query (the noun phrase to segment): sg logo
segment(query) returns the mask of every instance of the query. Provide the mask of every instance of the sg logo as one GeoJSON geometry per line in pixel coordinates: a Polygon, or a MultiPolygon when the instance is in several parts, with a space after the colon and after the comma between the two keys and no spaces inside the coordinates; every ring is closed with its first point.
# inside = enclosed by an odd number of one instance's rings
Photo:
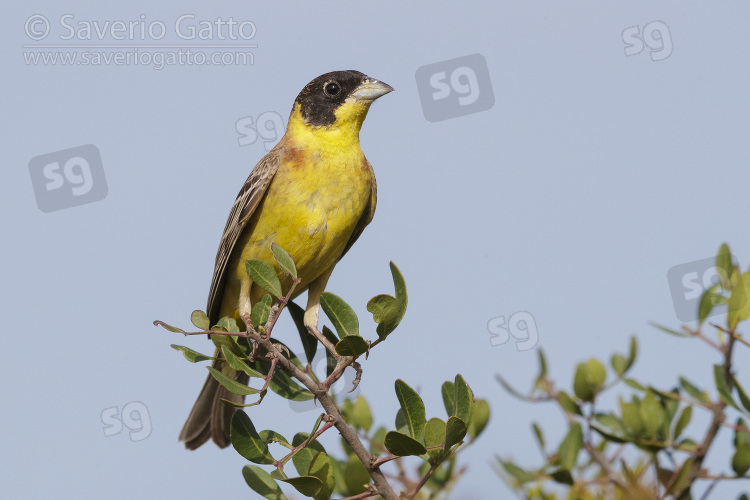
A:
{"type": "Polygon", "coordinates": [[[538,330],[533,316],[528,311],[520,311],[511,315],[508,319],[507,324],[504,316],[493,318],[488,322],[488,330],[490,334],[490,342],[492,347],[507,343],[511,335],[516,341],[517,351],[525,351],[533,348],[538,342],[538,330]]]}
{"type": "Polygon", "coordinates": [[[270,151],[280,139],[284,132],[285,128],[284,120],[278,113],[271,111],[267,111],[258,115],[256,122],[251,115],[237,120],[235,127],[238,134],[238,143],[240,147],[254,144],[259,138],[263,139],[265,150],[270,151]]]}
{"type": "Polygon", "coordinates": [[[435,122],[487,110],[494,106],[494,95],[485,58],[479,54],[474,54],[454,59],[431,64],[418,68],[415,75],[424,115],[428,121],[435,122]]]}
{"type": "Polygon", "coordinates": [[[101,420],[104,425],[104,433],[105,437],[109,437],[120,434],[123,430],[123,425],[130,430],[129,435],[130,440],[134,442],[140,441],[147,438],[152,433],[152,427],[148,410],[144,403],[137,401],[125,404],[122,408],[122,412],[120,414],[118,407],[113,407],[104,409],[101,414],[101,420]]]}
{"type": "Polygon", "coordinates": [[[626,28],[622,33],[623,42],[626,44],[625,51],[626,56],[630,56],[640,54],[646,46],[650,49],[650,54],[652,61],[660,61],[669,57],[673,51],[673,45],[669,28],[663,21],[653,21],[645,25],[641,34],[639,26],[634,26],[626,28]]]}
{"type": "MultiPolygon", "coordinates": [[[[715,267],[715,258],[708,258],[672,267],[668,271],[668,281],[677,318],[681,321],[686,322],[696,321],[698,317],[699,304],[704,292],[713,286],[727,280],[723,270],[715,267]]],[[[711,316],[727,314],[727,304],[717,304],[711,312],[711,316]]],[[[720,286],[717,291],[720,295],[727,296],[727,292],[720,286]]],[[[731,255],[733,263],[737,262],[735,257],[731,255]]],[[[745,306],[741,303],[740,307],[745,306]]]]}
{"type": "Polygon", "coordinates": [[[32,158],[29,163],[29,169],[37,203],[40,210],[46,213],[102,200],[106,197],[108,190],[102,164],[100,152],[96,146],[90,144],[39,156],[32,158]]]}

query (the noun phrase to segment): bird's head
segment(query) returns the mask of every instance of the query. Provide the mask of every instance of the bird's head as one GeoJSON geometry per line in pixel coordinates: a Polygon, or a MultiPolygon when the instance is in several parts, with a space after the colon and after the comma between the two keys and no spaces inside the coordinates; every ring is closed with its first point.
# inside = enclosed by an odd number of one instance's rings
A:
{"type": "Polygon", "coordinates": [[[289,120],[287,132],[293,135],[308,133],[332,132],[336,135],[349,136],[357,140],[362,124],[373,101],[394,90],[391,86],[354,70],[329,72],[316,78],[306,85],[296,99],[289,120]]]}

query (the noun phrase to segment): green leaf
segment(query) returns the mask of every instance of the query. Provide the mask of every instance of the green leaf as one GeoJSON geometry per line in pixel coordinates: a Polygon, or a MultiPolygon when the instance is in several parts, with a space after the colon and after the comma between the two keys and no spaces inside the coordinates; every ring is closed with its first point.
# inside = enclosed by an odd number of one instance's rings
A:
{"type": "Polygon", "coordinates": [[[392,454],[396,456],[422,455],[426,453],[425,447],[417,440],[405,434],[394,431],[389,431],[385,437],[384,444],[387,450],[392,454]]]}
{"type": "Polygon", "coordinates": [[[582,412],[578,404],[564,391],[560,391],[558,394],[557,401],[561,406],[567,413],[572,414],[582,415],[582,412]]]}
{"type": "Polygon", "coordinates": [[[264,261],[257,259],[250,259],[246,261],[246,271],[253,282],[277,298],[283,297],[283,295],[280,282],[275,270],[271,265],[264,261]]]}
{"type": "MultiPolygon", "coordinates": [[[[239,326],[234,318],[226,317],[222,317],[219,321],[217,325],[227,332],[231,332],[235,333],[240,332],[239,326]]],[[[230,338],[230,340],[236,340],[231,338],[230,338]]],[[[224,337],[223,335],[218,337],[224,337]]]]}
{"type": "Polygon", "coordinates": [[[367,352],[369,345],[360,335],[348,335],[335,344],[335,349],[338,354],[342,356],[348,356],[357,357],[367,352]]]}
{"type": "Polygon", "coordinates": [[[205,331],[210,329],[210,322],[208,316],[204,312],[199,310],[194,310],[191,315],[191,322],[198,328],[205,331]]]}
{"type": "MultiPolygon", "coordinates": [[[[325,351],[326,357],[326,373],[328,377],[334,372],[337,362],[333,355],[326,349],[325,351]]],[[[334,345],[339,341],[339,340],[325,324],[322,329],[322,333],[326,339],[334,345]]]]}
{"type": "Polygon", "coordinates": [[[315,455],[310,463],[309,471],[309,475],[317,477],[322,482],[322,489],[314,496],[315,500],[326,500],[330,499],[332,493],[335,485],[335,478],[332,465],[331,460],[327,454],[323,452],[320,452],[315,455]]]}
{"type": "MultiPolygon", "coordinates": [[[[316,441],[301,449],[292,457],[292,461],[298,473],[302,476],[309,475],[310,465],[314,457],[323,450],[322,446],[316,441]]],[[[298,433],[293,440],[293,446],[297,446],[310,437],[304,433],[298,433]]]]}
{"type": "Polygon", "coordinates": [[[409,429],[403,409],[400,408],[397,412],[395,420],[395,426],[397,431],[405,434],[409,433],[409,429]]]}
{"type": "Polygon", "coordinates": [[[611,429],[620,431],[625,432],[626,430],[625,426],[619,418],[612,414],[597,413],[593,415],[597,422],[611,429]]]}
{"type": "Polygon", "coordinates": [[[543,454],[546,454],[545,451],[546,444],[544,435],[542,429],[536,422],[532,423],[532,428],[534,432],[536,439],[543,454]]]}
{"type": "Polygon", "coordinates": [[[729,387],[724,376],[724,368],[720,365],[714,365],[714,381],[721,401],[730,406],[741,411],[737,404],[733,401],[729,387]]]}
{"type": "Polygon", "coordinates": [[[399,323],[401,314],[397,300],[393,296],[382,294],[374,297],[367,302],[367,311],[373,314],[373,320],[377,323],[376,332],[380,338],[385,337],[395,330],[399,323]]]}
{"type": "Polygon", "coordinates": [[[261,464],[271,464],[275,461],[269,450],[267,445],[258,434],[250,418],[245,412],[236,410],[232,416],[230,433],[232,445],[241,456],[254,463],[261,464]]]}
{"type": "Polygon", "coordinates": [[[627,372],[631,368],[635,361],[637,357],[638,350],[637,341],[635,336],[631,336],[630,340],[630,344],[629,355],[626,363],[625,372],[627,372]]]}
{"type": "Polygon", "coordinates": [[[265,325],[268,320],[272,305],[272,297],[268,294],[264,294],[261,300],[252,306],[251,311],[251,322],[254,328],[257,328],[265,325]]]}
{"type": "Polygon", "coordinates": [[[680,384],[685,391],[692,397],[696,400],[704,404],[710,404],[710,399],[708,395],[705,391],[700,390],[685,378],[681,377],[679,379],[680,384]]]}
{"type": "Polygon", "coordinates": [[[319,492],[323,485],[319,478],[312,476],[299,476],[301,477],[285,478],[287,479],[280,478],[279,480],[283,481],[291,485],[302,494],[308,497],[313,497],[319,492]]]}
{"type": "Polygon", "coordinates": [[[370,446],[369,450],[371,454],[377,454],[382,453],[384,445],[384,440],[387,432],[386,428],[381,426],[377,430],[372,436],[370,442],[370,446]]]}
{"type": "Polygon", "coordinates": [[[537,380],[540,380],[547,376],[548,372],[548,367],[546,359],[542,349],[540,347],[538,350],[538,358],[540,369],[539,376],[538,374],[537,380]]]}
{"type": "Polygon", "coordinates": [[[403,317],[407,309],[408,299],[405,281],[400,271],[395,264],[391,260],[390,264],[396,295],[396,299],[398,303],[400,312],[399,322],[403,317]]]}
{"type": "Polygon", "coordinates": [[[551,472],[550,476],[555,482],[566,485],[571,486],[575,483],[569,470],[563,469],[558,469],[558,470],[551,472]]]}
{"type": "Polygon", "coordinates": [[[496,373],[496,379],[502,386],[507,392],[516,398],[525,401],[529,401],[530,399],[529,397],[522,394],[515,389],[500,375],[496,373]]]}
{"type": "Polygon", "coordinates": [[[320,299],[320,304],[325,313],[332,323],[338,335],[341,339],[349,335],[359,335],[359,324],[357,316],[351,307],[342,299],[336,295],[329,292],[324,292],[320,299]]]}
{"type": "Polygon", "coordinates": [[[210,360],[214,359],[212,357],[204,355],[186,347],[174,344],[169,345],[174,349],[182,352],[184,357],[189,361],[193,363],[203,361],[210,360]]]}
{"type": "Polygon", "coordinates": [[[406,421],[407,426],[410,434],[414,439],[419,440],[423,431],[426,420],[424,403],[418,394],[401,379],[397,379],[395,383],[395,391],[406,421]]]}
{"type": "Polygon", "coordinates": [[[445,409],[448,417],[453,416],[455,409],[455,390],[454,383],[450,381],[447,381],[442,384],[441,393],[445,409]]]}
{"type": "Polygon", "coordinates": [[[488,402],[483,399],[479,399],[474,402],[471,419],[468,426],[468,432],[472,439],[476,439],[482,432],[485,428],[490,418],[490,410],[488,402]]]}
{"type": "Polygon", "coordinates": [[[279,265],[280,268],[287,274],[297,279],[297,272],[295,264],[291,256],[281,247],[275,243],[271,243],[271,249],[272,253],[275,260],[279,265]]]}
{"type": "Polygon", "coordinates": [[[362,463],[356,455],[350,455],[344,469],[343,479],[346,489],[346,495],[353,496],[366,492],[366,485],[370,483],[371,480],[369,474],[362,463]]]}
{"type": "Polygon", "coordinates": [[[558,459],[561,467],[569,471],[573,469],[577,461],[578,455],[583,444],[583,436],[581,427],[579,423],[572,423],[566,436],[560,445],[558,452],[558,459]]]}
{"type": "Polygon", "coordinates": [[[427,452],[434,461],[440,462],[444,456],[444,446],[446,439],[446,423],[438,418],[433,418],[428,420],[424,429],[424,437],[425,447],[428,449],[427,452]]]}
{"type": "Polygon", "coordinates": [[[696,442],[689,438],[685,438],[678,442],[675,448],[684,451],[691,453],[695,453],[697,451],[697,447],[696,442]]]}
{"type": "Polygon", "coordinates": [[[217,381],[228,390],[234,394],[245,396],[258,393],[261,391],[243,384],[224,374],[219,370],[215,369],[212,367],[206,367],[217,381]]]}
{"type": "Polygon", "coordinates": [[[639,436],[643,431],[643,422],[640,414],[638,405],[634,403],[627,403],[621,400],[620,401],[621,412],[622,418],[622,422],[633,436],[639,436]]]}
{"type": "Polygon", "coordinates": [[[650,323],[650,325],[660,330],[665,333],[679,337],[690,337],[690,335],[685,332],[682,332],[668,328],[664,326],[654,323],[650,323]]]}
{"type": "Polygon", "coordinates": [[[219,335],[211,335],[211,339],[214,344],[218,350],[225,348],[229,350],[239,358],[244,358],[248,355],[243,351],[243,347],[239,345],[239,344],[235,336],[219,335]]]}
{"type": "Polygon", "coordinates": [[[692,406],[688,405],[683,408],[683,409],[675,425],[673,440],[677,441],[682,432],[687,426],[690,422],[692,415],[692,406]]]}
{"type": "Polygon", "coordinates": [[[473,405],[473,397],[470,389],[468,385],[460,374],[457,374],[454,381],[455,397],[454,395],[455,406],[454,415],[460,419],[467,425],[471,420],[473,405]]]}
{"type": "Polygon", "coordinates": [[[586,364],[586,374],[587,382],[594,388],[596,392],[604,385],[606,377],[606,370],[602,363],[591,357],[586,364]]]}
{"type": "Polygon", "coordinates": [[[627,379],[624,379],[625,384],[629,386],[630,387],[643,392],[646,392],[648,389],[637,381],[633,379],[625,378],[627,379]]]}
{"type": "Polygon", "coordinates": [[[739,283],[733,288],[730,296],[728,302],[727,323],[730,330],[734,331],[739,323],[746,320],[750,317],[750,300],[747,299],[750,295],[750,272],[746,272],[741,274],[739,283]]]}
{"type": "MultiPolygon", "coordinates": [[[[750,469],[750,433],[746,431],[735,430],[734,442],[735,450],[731,464],[734,471],[738,476],[744,476],[750,469]]],[[[739,418],[736,423],[736,427],[746,429],[747,427],[743,419],[739,418]]]]}
{"type": "Polygon", "coordinates": [[[264,470],[259,467],[252,465],[245,465],[242,470],[243,477],[249,486],[262,497],[269,500],[286,500],[287,498],[283,493],[274,479],[264,470]]]}
{"type": "Polygon", "coordinates": [[[380,339],[387,337],[400,323],[406,311],[408,300],[405,282],[402,275],[394,263],[391,261],[390,266],[393,278],[396,295],[395,297],[385,294],[381,294],[374,297],[367,303],[367,310],[373,314],[373,319],[378,324],[376,331],[380,339]]]}
{"type": "Polygon", "coordinates": [[[624,443],[630,441],[623,437],[616,435],[601,428],[591,423],[591,428],[607,440],[614,443],[624,443]]]}
{"type": "Polygon", "coordinates": [[[732,376],[733,378],[734,386],[737,390],[740,401],[743,407],[750,413],[750,398],[743,388],[739,383],[736,377],[732,376]]]}
{"type": "Polygon", "coordinates": [[[318,347],[318,341],[307,329],[304,324],[304,309],[299,306],[295,303],[290,301],[286,306],[297,328],[305,354],[308,363],[312,363],[318,347]]]}
{"type": "Polygon", "coordinates": [[[650,438],[654,438],[657,432],[662,425],[664,418],[664,410],[657,396],[652,392],[647,392],[640,405],[639,411],[641,419],[646,435],[650,438]]]}
{"type": "Polygon", "coordinates": [[[606,371],[604,367],[598,360],[591,358],[585,363],[581,363],[577,365],[574,380],[574,392],[579,399],[589,402],[593,401],[596,395],[603,387],[606,376],[606,371]]]}
{"type": "Polygon", "coordinates": [[[715,305],[717,305],[717,291],[720,285],[716,284],[706,289],[701,296],[698,308],[698,319],[699,325],[703,324],[707,317],[709,317],[715,305]]]}
{"type": "Polygon", "coordinates": [[[372,426],[373,420],[370,408],[367,402],[363,396],[359,395],[353,404],[352,413],[352,424],[357,428],[362,429],[368,432],[372,426]]]}
{"type": "Polygon", "coordinates": [[[731,253],[729,247],[726,243],[723,243],[718,251],[715,262],[716,269],[719,274],[722,283],[727,283],[734,269],[731,253]]]}
{"type": "Polygon", "coordinates": [[[581,363],[576,366],[576,370],[574,378],[574,392],[576,397],[586,402],[590,402],[594,399],[595,394],[587,379],[586,363],[581,363]]]}
{"type": "Polygon", "coordinates": [[[627,361],[624,356],[618,354],[614,354],[611,359],[611,365],[616,374],[621,378],[624,374],[626,369],[627,361]]]}
{"type": "Polygon", "coordinates": [[[682,491],[689,486],[690,474],[694,460],[694,457],[689,457],[682,465],[680,470],[677,474],[671,485],[667,491],[668,494],[673,493],[678,493],[682,491]]]}
{"type": "Polygon", "coordinates": [[[273,442],[278,443],[282,443],[287,445],[289,444],[286,438],[280,434],[275,431],[271,430],[264,430],[259,432],[260,439],[265,443],[268,444],[273,442]]]}
{"type": "Polygon", "coordinates": [[[174,333],[178,333],[187,334],[184,330],[174,327],[163,322],[158,320],[157,320],[152,323],[156,326],[160,326],[169,331],[174,333]]]}
{"type": "Polygon", "coordinates": [[[467,432],[467,428],[464,422],[460,418],[453,416],[446,421],[446,438],[445,447],[446,451],[450,450],[454,445],[462,441],[467,432]]]}
{"type": "Polygon", "coordinates": [[[238,372],[243,372],[252,377],[258,378],[262,378],[263,375],[249,367],[242,359],[234,354],[228,346],[222,346],[221,351],[229,367],[238,372]]]}
{"type": "Polygon", "coordinates": [[[532,473],[528,472],[509,461],[504,461],[498,458],[498,461],[507,474],[509,474],[516,481],[519,486],[536,480],[536,476],[532,473]]]}

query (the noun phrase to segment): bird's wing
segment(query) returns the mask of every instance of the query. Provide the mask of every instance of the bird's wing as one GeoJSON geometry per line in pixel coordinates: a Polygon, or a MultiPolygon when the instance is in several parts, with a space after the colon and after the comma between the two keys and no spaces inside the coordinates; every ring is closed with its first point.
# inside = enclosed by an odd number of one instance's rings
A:
{"type": "Polygon", "coordinates": [[[232,207],[223,233],[220,242],[215,261],[215,267],[208,299],[207,313],[212,322],[218,321],[224,285],[226,278],[226,267],[239,236],[267,191],[268,186],[278,170],[279,162],[279,150],[275,148],[258,163],[252,171],[242,187],[232,207]]]}
{"type": "Polygon", "coordinates": [[[356,226],[339,259],[340,260],[350,249],[362,233],[367,225],[373,220],[377,202],[377,185],[374,171],[369,161],[365,160],[369,169],[372,179],[371,192],[367,207],[361,216],[356,226]]]}

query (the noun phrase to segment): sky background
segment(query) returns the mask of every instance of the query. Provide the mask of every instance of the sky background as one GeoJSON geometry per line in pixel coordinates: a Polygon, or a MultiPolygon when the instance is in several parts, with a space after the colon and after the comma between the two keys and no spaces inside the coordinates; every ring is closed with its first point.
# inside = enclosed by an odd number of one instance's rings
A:
{"type": "MultiPolygon", "coordinates": [[[[230,206],[248,173],[280,134],[297,93],[314,77],[332,70],[357,69],[396,88],[373,105],[361,132],[361,145],[376,172],[379,190],[376,218],[334,272],[327,289],[347,299],[359,315],[363,336],[376,336],[366,300],[379,293],[393,293],[388,261],[398,264],[408,284],[409,307],[400,328],[365,361],[361,389],[373,407],[376,423],[391,426],[399,404],[392,386],[399,377],[421,392],[429,416],[445,417],[439,391],[442,382],[462,373],[478,397],[488,398],[493,414],[484,436],[460,458],[470,469],[453,494],[453,499],[506,498],[513,496],[491,468],[496,454],[528,466],[542,463],[529,426],[541,421],[554,447],[563,438],[564,422],[556,408],[519,402],[504,393],[494,378],[499,373],[524,390],[536,377],[538,348],[547,354],[553,378],[570,389],[576,362],[626,351],[630,335],[637,336],[641,353],[631,375],[667,388],[683,375],[710,389],[711,367],[720,357],[697,341],[679,340],[656,331],[648,322],[680,327],[668,275],[669,269],[711,258],[725,240],[744,269],[750,264],[750,238],[747,231],[750,104],[748,5],[735,1],[719,7],[672,1],[598,5],[591,2],[377,2],[290,3],[283,7],[263,2],[186,2],[170,7],[144,2],[26,2],[2,7],[3,116],[0,126],[7,154],[2,198],[3,280],[2,385],[0,495],[5,498],[246,498],[252,494],[239,474],[246,461],[232,450],[220,450],[211,444],[189,453],[176,438],[207,374],[168,346],[175,342],[209,353],[213,346],[203,337],[185,338],[151,326],[155,318],[187,328],[191,310],[204,309],[218,243],[230,206]],[[103,176],[94,177],[90,202],[44,213],[34,189],[32,159],[54,152],[64,164],[67,150],[90,144],[99,149],[103,176]],[[32,63],[29,54],[90,52],[117,53],[169,52],[173,44],[189,45],[251,43],[252,64],[192,65],[32,63]],[[187,13],[184,36],[202,20],[251,21],[256,30],[251,40],[184,40],[175,31],[175,21],[187,13]],[[115,40],[110,31],[81,41],[78,22],[162,22],[168,31],[162,39],[115,40]],[[526,310],[539,341],[519,351],[515,339],[493,347],[487,323],[526,310]],[[456,67],[466,67],[443,99],[433,99],[427,78],[445,68],[444,84],[456,67]],[[145,426],[141,431],[104,425],[125,409],[139,411],[145,426]],[[253,141],[248,120],[270,128],[253,141]],[[640,52],[635,34],[652,34],[640,52]],[[132,49],[133,44],[159,44],[156,49],[132,49]],[[76,28],[72,40],[59,18],[76,28]],[[476,54],[463,66],[450,61],[476,54]]],[[[319,411],[293,412],[281,398],[272,395],[249,412],[258,429],[272,428],[288,436],[310,429],[319,411]]],[[[708,463],[716,472],[729,472],[730,432],[722,431],[708,463]]],[[[296,348],[300,342],[286,314],[273,333],[296,348]]],[[[68,183],[51,193],[40,192],[42,202],[72,204],[68,183]]],[[[748,482],[717,485],[711,498],[736,498],[748,482]]],[[[698,409],[688,433],[702,435],[708,415],[698,409]]],[[[747,387],[748,349],[738,349],[736,363],[747,387]]]]}

